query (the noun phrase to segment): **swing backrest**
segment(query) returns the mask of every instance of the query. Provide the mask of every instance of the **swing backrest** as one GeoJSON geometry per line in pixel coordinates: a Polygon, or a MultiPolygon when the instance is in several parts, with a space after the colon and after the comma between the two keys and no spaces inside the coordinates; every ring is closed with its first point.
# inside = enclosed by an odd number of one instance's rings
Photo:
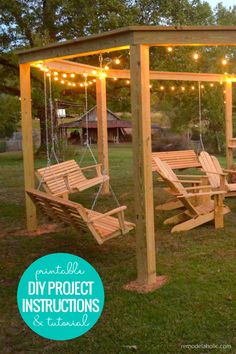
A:
{"type": "Polygon", "coordinates": [[[37,170],[36,174],[40,182],[41,181],[44,188],[47,192],[53,195],[57,196],[65,194],[69,192],[69,185],[71,189],[87,180],[80,167],[75,160],[69,160],[64,162],[49,166],[50,167],[41,168],[37,170]]]}
{"type": "Polygon", "coordinates": [[[167,162],[169,166],[173,169],[177,169],[182,170],[180,169],[195,168],[201,168],[201,165],[198,159],[198,157],[194,150],[182,150],[180,151],[176,151],[156,152],[152,152],[152,170],[155,171],[156,167],[153,158],[157,157],[161,159],[163,161],[167,162]]]}
{"type": "Polygon", "coordinates": [[[205,151],[202,151],[200,154],[199,159],[201,163],[203,169],[207,176],[209,180],[210,185],[214,188],[219,188],[220,186],[220,174],[216,174],[218,173],[222,173],[223,172],[220,165],[219,166],[219,162],[217,166],[215,159],[214,161],[211,156],[205,151]]]}

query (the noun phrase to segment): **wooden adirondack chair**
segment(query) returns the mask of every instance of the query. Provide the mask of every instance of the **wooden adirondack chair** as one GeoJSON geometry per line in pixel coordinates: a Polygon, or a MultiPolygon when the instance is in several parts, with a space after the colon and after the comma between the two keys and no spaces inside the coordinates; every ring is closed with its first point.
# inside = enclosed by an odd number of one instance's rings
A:
{"type": "Polygon", "coordinates": [[[108,175],[102,175],[101,170],[101,164],[98,164],[81,168],[75,160],[69,160],[64,162],[49,166],[50,167],[41,168],[36,171],[36,175],[44,188],[46,192],[47,192],[54,196],[58,196],[63,197],[66,199],[68,198],[68,194],[82,191],[92,187],[96,185],[101,184],[110,179],[108,175]],[[96,169],[96,177],[88,179],[84,174],[84,171],[92,169],[96,169]]]}
{"type": "MultiPolygon", "coordinates": [[[[155,158],[158,157],[162,161],[166,162],[170,166],[173,171],[173,169],[194,168],[199,168],[202,166],[198,160],[197,156],[194,151],[190,150],[182,151],[176,152],[177,151],[163,152],[158,152],[152,153],[152,172],[159,172],[157,166],[155,162],[155,158]],[[183,155],[183,163],[181,161],[183,155]]],[[[174,197],[169,200],[157,206],[155,210],[164,211],[168,211],[178,209],[183,207],[183,202],[176,197],[176,191],[171,188],[165,188],[163,189],[174,197]]],[[[207,185],[207,179],[205,175],[177,175],[182,184],[188,184],[192,186],[207,185]]],[[[163,180],[160,174],[160,181],[164,181],[163,180]]],[[[197,198],[195,198],[195,203],[198,203],[197,198]]],[[[206,197],[200,199],[207,199],[206,197]]]]}
{"type": "Polygon", "coordinates": [[[82,230],[89,230],[99,244],[101,244],[115,237],[126,234],[135,227],[135,224],[128,222],[124,220],[124,211],[127,207],[124,205],[103,214],[85,208],[80,204],[57,197],[48,194],[34,189],[27,189],[26,192],[38,208],[47,216],[53,219],[55,219],[69,225],[73,226],[77,229],[82,230]],[[111,216],[116,214],[117,217],[111,216]]]}
{"type": "Polygon", "coordinates": [[[209,186],[204,186],[184,187],[181,182],[173,171],[165,161],[161,161],[159,158],[155,157],[154,160],[159,173],[163,179],[176,194],[177,198],[181,201],[186,210],[165,220],[164,224],[178,224],[172,228],[171,233],[190,230],[196,227],[213,220],[215,221],[215,228],[222,228],[224,225],[223,215],[230,211],[228,207],[224,206],[223,201],[223,197],[226,191],[209,191],[209,186]],[[211,199],[207,202],[194,205],[191,198],[198,196],[213,196],[214,200],[211,199]],[[204,193],[203,189],[208,189],[208,191],[204,193]]]}
{"type": "Polygon", "coordinates": [[[236,183],[228,183],[227,178],[227,174],[230,173],[235,173],[235,171],[233,170],[223,169],[220,164],[217,158],[214,156],[209,155],[206,151],[202,151],[199,157],[200,162],[201,160],[202,167],[208,178],[210,185],[215,189],[224,189],[226,192],[225,197],[231,197],[236,196],[236,183]]]}

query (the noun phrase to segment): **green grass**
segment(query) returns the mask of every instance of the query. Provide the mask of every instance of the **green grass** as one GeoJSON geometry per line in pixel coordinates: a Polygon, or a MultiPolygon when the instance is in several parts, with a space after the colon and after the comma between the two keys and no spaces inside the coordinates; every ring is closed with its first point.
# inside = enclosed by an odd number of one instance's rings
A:
{"type": "MultiPolygon", "coordinates": [[[[115,239],[101,247],[97,245],[90,234],[82,234],[72,229],[67,229],[63,232],[35,237],[12,236],[4,234],[13,229],[24,227],[23,166],[21,154],[0,154],[0,226],[0,243],[1,251],[0,268],[1,272],[0,285],[0,313],[1,329],[0,333],[1,353],[101,353],[132,353],[130,346],[137,346],[137,353],[236,353],[236,275],[236,230],[235,221],[236,199],[226,200],[233,212],[226,216],[224,230],[215,231],[212,224],[208,224],[187,233],[171,235],[169,226],[164,226],[162,221],[172,213],[155,214],[157,249],[157,265],[158,273],[167,275],[171,278],[167,285],[155,292],[144,295],[124,291],[121,286],[136,278],[135,241],[135,232],[131,233],[122,239],[115,239]],[[66,342],[55,342],[44,339],[36,335],[24,324],[17,310],[16,299],[17,284],[22,273],[29,264],[39,257],[52,252],[68,252],[81,256],[91,263],[99,272],[104,283],[106,297],[104,311],[97,325],[83,337],[66,342]],[[201,344],[218,345],[218,349],[185,349],[180,346],[186,344],[201,344]],[[221,344],[231,345],[231,349],[220,349],[221,344]]],[[[121,145],[117,147],[110,147],[111,183],[121,202],[128,206],[127,219],[134,220],[133,182],[132,169],[132,155],[130,147],[121,145]]],[[[96,189],[72,197],[87,206],[91,205],[96,189]]],[[[155,203],[163,202],[166,196],[155,183],[155,203]]],[[[106,198],[97,205],[102,208],[113,206],[110,198],[106,198]]],[[[36,161],[36,166],[43,166],[45,161],[36,161]]]]}

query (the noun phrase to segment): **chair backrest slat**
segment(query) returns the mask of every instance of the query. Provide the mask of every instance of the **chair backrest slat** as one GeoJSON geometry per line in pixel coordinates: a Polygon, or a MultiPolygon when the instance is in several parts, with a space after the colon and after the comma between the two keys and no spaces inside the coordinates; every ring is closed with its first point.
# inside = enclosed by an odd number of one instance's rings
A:
{"type": "Polygon", "coordinates": [[[216,174],[218,173],[222,173],[222,170],[218,162],[218,167],[216,161],[214,161],[210,155],[206,151],[202,151],[200,154],[199,159],[201,163],[202,167],[206,174],[209,180],[210,184],[213,188],[219,188],[220,186],[220,175],[216,174]]]}

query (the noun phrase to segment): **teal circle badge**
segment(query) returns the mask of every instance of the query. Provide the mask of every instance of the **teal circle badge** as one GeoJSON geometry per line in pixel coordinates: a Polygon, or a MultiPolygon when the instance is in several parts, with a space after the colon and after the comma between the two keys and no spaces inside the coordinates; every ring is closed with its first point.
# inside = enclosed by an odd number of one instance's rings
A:
{"type": "Polygon", "coordinates": [[[18,285],[17,296],[18,307],[21,315],[26,324],[35,332],[39,335],[48,339],[57,340],[69,340],[81,336],[90,330],[98,320],[101,315],[104,304],[104,288],[100,276],[90,263],[79,257],[68,253],[55,253],[39,258],[28,267],[23,274],[18,285]]]}

